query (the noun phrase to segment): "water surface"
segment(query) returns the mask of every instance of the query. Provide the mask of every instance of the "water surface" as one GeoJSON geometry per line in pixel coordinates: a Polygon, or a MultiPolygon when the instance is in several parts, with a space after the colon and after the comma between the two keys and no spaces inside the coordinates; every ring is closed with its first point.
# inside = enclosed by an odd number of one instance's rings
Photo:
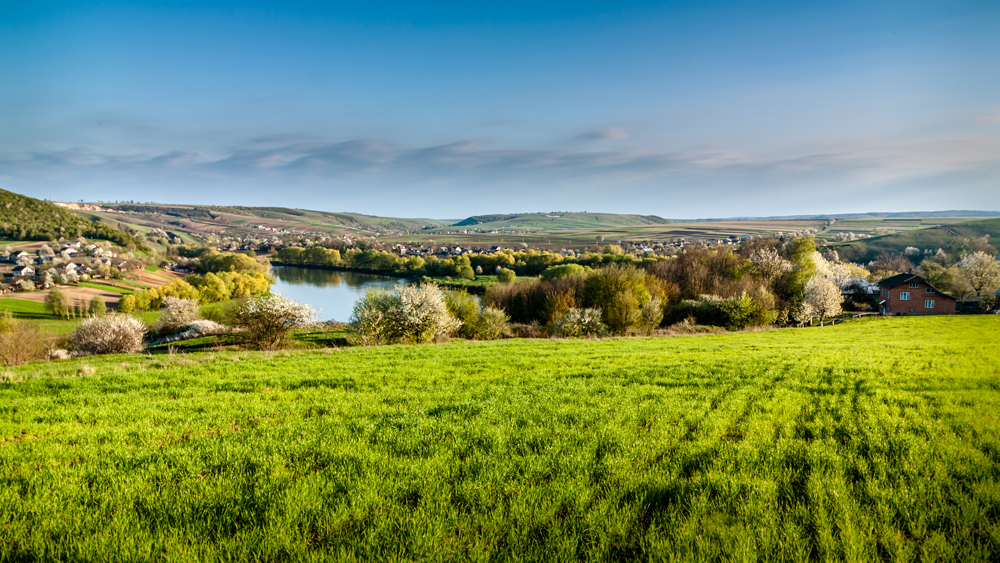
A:
{"type": "Polygon", "coordinates": [[[409,280],[365,273],[338,271],[288,266],[274,266],[271,272],[276,282],[271,287],[272,293],[279,293],[290,299],[308,304],[317,310],[319,319],[347,322],[351,315],[355,302],[370,289],[375,288],[389,289],[400,283],[405,283],[409,280]]]}

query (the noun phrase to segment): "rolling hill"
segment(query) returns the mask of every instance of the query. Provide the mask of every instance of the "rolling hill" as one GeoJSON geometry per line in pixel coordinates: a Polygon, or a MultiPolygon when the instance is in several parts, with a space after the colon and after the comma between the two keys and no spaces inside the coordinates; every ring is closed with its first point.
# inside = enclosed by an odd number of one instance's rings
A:
{"type": "Polygon", "coordinates": [[[89,221],[69,210],[61,208],[48,202],[0,189],[0,237],[9,240],[57,240],[61,238],[71,239],[81,237],[108,240],[124,247],[130,244],[141,250],[146,249],[145,245],[133,235],[99,221],[89,221]]]}
{"type": "Polygon", "coordinates": [[[468,226],[484,229],[560,230],[569,229],[585,229],[647,225],[667,224],[671,222],[658,216],[649,215],[611,214],[603,213],[534,213],[487,215],[472,216],[451,226],[456,227],[464,227],[468,226]]]}
{"type": "Polygon", "coordinates": [[[991,218],[906,231],[901,233],[884,235],[858,241],[830,244],[831,248],[836,249],[842,259],[858,262],[867,262],[873,260],[880,252],[903,253],[909,247],[918,248],[921,252],[928,250],[935,251],[940,248],[945,252],[951,254],[967,252],[986,248],[987,244],[995,247],[1000,238],[1000,218],[991,218]]]}

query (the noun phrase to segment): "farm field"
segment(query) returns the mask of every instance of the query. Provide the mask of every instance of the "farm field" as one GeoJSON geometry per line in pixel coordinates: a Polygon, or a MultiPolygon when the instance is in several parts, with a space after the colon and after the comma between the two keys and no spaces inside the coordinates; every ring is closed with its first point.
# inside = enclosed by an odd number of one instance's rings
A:
{"type": "Polygon", "coordinates": [[[849,560],[994,561],[1000,558],[1000,359],[1000,316],[883,318],[831,327],[654,339],[524,340],[263,353],[233,351],[106,357],[29,364],[3,373],[0,400],[0,560],[593,560],[849,560]]]}

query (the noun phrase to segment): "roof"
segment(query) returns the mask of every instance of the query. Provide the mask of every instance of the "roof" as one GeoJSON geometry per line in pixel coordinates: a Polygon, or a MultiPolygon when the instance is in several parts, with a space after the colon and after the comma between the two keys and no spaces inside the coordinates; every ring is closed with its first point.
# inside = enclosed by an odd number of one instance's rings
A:
{"type": "Polygon", "coordinates": [[[891,288],[904,283],[915,282],[930,285],[926,280],[915,274],[909,273],[902,273],[882,280],[878,282],[878,285],[887,288],[891,288]]]}
{"type": "Polygon", "coordinates": [[[882,280],[878,282],[879,286],[889,289],[900,285],[904,283],[910,283],[912,282],[925,284],[933,289],[939,294],[945,297],[954,298],[935,287],[926,280],[918,275],[910,273],[902,273],[882,280]]]}

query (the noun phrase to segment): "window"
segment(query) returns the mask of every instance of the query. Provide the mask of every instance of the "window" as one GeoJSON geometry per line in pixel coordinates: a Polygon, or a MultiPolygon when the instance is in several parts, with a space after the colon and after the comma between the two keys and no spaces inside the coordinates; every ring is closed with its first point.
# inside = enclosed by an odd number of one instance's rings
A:
{"type": "Polygon", "coordinates": [[[924,308],[927,309],[933,309],[935,306],[935,301],[933,300],[925,300],[924,308]]]}
{"type": "Polygon", "coordinates": [[[910,282],[909,285],[910,288],[915,288],[919,287],[919,283],[915,282],[910,282]]]}
{"type": "Polygon", "coordinates": [[[933,288],[929,287],[926,288],[926,293],[933,293],[935,292],[933,288]]]}
{"type": "Polygon", "coordinates": [[[899,299],[902,300],[909,300],[910,298],[910,293],[908,292],[900,292],[900,296],[899,299]]]}

